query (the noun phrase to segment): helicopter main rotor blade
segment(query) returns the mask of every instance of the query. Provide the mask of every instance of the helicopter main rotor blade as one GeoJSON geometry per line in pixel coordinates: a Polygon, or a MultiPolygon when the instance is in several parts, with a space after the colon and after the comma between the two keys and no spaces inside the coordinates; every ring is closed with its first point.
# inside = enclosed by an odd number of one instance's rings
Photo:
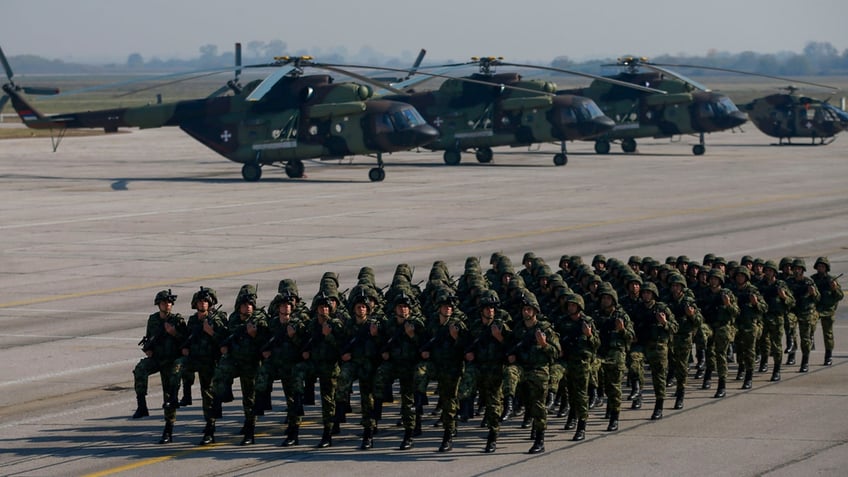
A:
{"type": "Polygon", "coordinates": [[[7,60],[1,46],[0,48],[0,62],[2,62],[3,67],[6,73],[6,75],[10,82],[11,82],[14,75],[10,65],[7,60]]]}
{"type": "Polygon", "coordinates": [[[660,72],[676,78],[684,82],[689,84],[697,89],[707,92],[712,90],[710,88],[684,75],[655,64],[651,63],[646,63],[642,62],[640,66],[660,72]]]}
{"type": "Polygon", "coordinates": [[[60,93],[59,89],[55,88],[31,87],[25,86],[21,88],[26,94],[37,95],[57,95],[60,93]]]}
{"type": "MultiPolygon", "coordinates": [[[[232,71],[233,67],[220,67],[218,68],[211,68],[161,75],[149,76],[118,82],[99,85],[67,91],[59,94],[57,97],[62,97],[103,90],[118,88],[129,85],[151,81],[157,81],[165,79],[174,78],[201,73],[207,73],[209,74],[183,79],[183,81],[200,77],[232,71]]],[[[146,90],[152,88],[144,88],[140,91],[146,90]]]]}
{"type": "Polygon", "coordinates": [[[659,66],[685,68],[701,69],[741,74],[745,75],[756,76],[794,83],[805,84],[835,91],[839,91],[840,88],[828,85],[804,81],[783,77],[764,74],[726,68],[695,65],[679,64],[669,64],[647,63],[646,66],[659,66]]]}
{"type": "Polygon", "coordinates": [[[4,94],[1,98],[0,96],[0,110],[1,112],[3,108],[8,100],[10,99],[9,96],[5,95],[4,94]]]}
{"type": "Polygon", "coordinates": [[[529,65],[513,63],[501,63],[502,65],[519,67],[544,70],[548,71],[565,73],[589,78],[645,92],[661,94],[667,94],[667,91],[642,86],[623,81],[615,80],[610,78],[577,71],[558,68],[535,65],[529,65]]]}
{"type": "Polygon", "coordinates": [[[318,63],[313,65],[315,67],[324,69],[349,76],[356,79],[386,90],[396,94],[404,94],[404,91],[395,88],[387,84],[375,80],[366,76],[347,70],[340,68],[335,65],[327,65],[318,63]]]}
{"type": "Polygon", "coordinates": [[[250,94],[245,100],[253,102],[259,101],[284,77],[296,69],[295,67],[289,65],[275,71],[264,79],[250,94]]]}

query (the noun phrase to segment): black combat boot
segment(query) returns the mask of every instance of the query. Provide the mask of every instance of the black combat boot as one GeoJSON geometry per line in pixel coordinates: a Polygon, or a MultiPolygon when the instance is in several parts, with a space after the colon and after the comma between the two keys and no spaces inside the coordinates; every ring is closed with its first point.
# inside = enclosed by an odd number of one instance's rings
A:
{"type": "Polygon", "coordinates": [[[289,447],[294,446],[299,444],[299,426],[290,424],[289,425],[286,431],[286,437],[281,444],[281,447],[289,447]]]}
{"type": "Polygon", "coordinates": [[[695,379],[702,379],[704,375],[706,367],[705,350],[701,349],[696,351],[697,355],[697,359],[695,379]]]}
{"type": "Polygon", "coordinates": [[[530,454],[535,454],[540,453],[545,451],[544,432],[537,432],[535,437],[534,442],[528,452],[530,454]]]}
{"type": "Polygon", "coordinates": [[[336,410],[335,415],[333,421],[332,430],[332,434],[336,435],[340,434],[340,424],[346,420],[346,412],[345,414],[346,405],[344,402],[338,401],[336,404],[336,410]]]}
{"type": "Polygon", "coordinates": [[[415,437],[422,435],[422,427],[423,408],[425,404],[426,400],[426,395],[417,391],[414,395],[415,421],[414,428],[412,435],[415,437]]]}
{"type": "Polygon", "coordinates": [[[631,402],[631,409],[641,409],[642,405],[642,394],[641,385],[637,378],[637,380],[634,380],[633,386],[636,391],[631,402]]]}
{"type": "Polygon", "coordinates": [[[166,422],[163,432],[162,436],[158,443],[161,444],[167,444],[172,442],[173,423],[169,422],[166,422]]]}
{"type": "Polygon", "coordinates": [[[575,433],[571,441],[581,441],[585,439],[586,420],[580,419],[577,423],[577,428],[575,433]]]}
{"type": "Polygon", "coordinates": [[[597,404],[597,387],[592,384],[588,384],[588,405],[589,409],[594,408],[597,404]]]}
{"type": "Polygon", "coordinates": [[[707,368],[704,375],[702,384],[701,389],[710,389],[711,387],[711,380],[713,371],[709,368],[707,368]]]}
{"type": "Polygon", "coordinates": [[[325,426],[323,432],[322,436],[317,448],[326,448],[332,446],[332,437],[331,426],[325,426]]]}
{"type": "Polygon", "coordinates": [[[751,389],[752,387],[753,370],[751,369],[746,369],[744,381],[741,389],[751,389]]]}
{"type": "Polygon", "coordinates": [[[414,445],[413,440],[413,430],[405,430],[403,438],[399,448],[399,450],[407,450],[412,449],[414,445]]]}
{"type": "Polygon", "coordinates": [[[179,404],[180,407],[186,407],[191,406],[193,402],[192,395],[192,389],[193,379],[182,379],[183,395],[182,399],[180,399],[179,404]]]}
{"type": "Polygon", "coordinates": [[[244,430],[244,436],[241,443],[242,446],[246,446],[253,445],[255,441],[255,435],[254,437],[255,429],[255,420],[247,420],[243,428],[244,430]]]}
{"type": "Polygon", "coordinates": [[[657,420],[662,419],[663,415],[663,408],[664,400],[657,397],[655,404],[653,412],[650,418],[652,420],[657,420]]]}
{"type": "Polygon", "coordinates": [[[370,450],[373,446],[373,435],[374,429],[370,427],[366,427],[363,432],[362,442],[360,448],[362,450],[370,450]]]}
{"type": "Polygon", "coordinates": [[[214,438],[215,430],[215,425],[214,421],[207,421],[203,432],[203,436],[199,444],[199,445],[203,446],[208,445],[215,443],[215,436],[214,438]]]}
{"type": "Polygon", "coordinates": [[[763,373],[768,371],[768,355],[762,355],[760,361],[758,371],[758,372],[763,373]]]}
{"type": "Polygon", "coordinates": [[[556,394],[556,393],[552,391],[548,391],[545,404],[545,407],[547,411],[551,411],[553,410],[556,394]]]}
{"type": "Polygon", "coordinates": [[[576,425],[576,414],[574,409],[570,409],[568,413],[567,419],[564,428],[564,430],[571,430],[575,429],[576,425]]]}
{"type": "Polygon", "coordinates": [[[610,432],[619,431],[619,419],[620,411],[611,411],[607,431],[610,432]]]}
{"type": "Polygon", "coordinates": [[[745,369],[741,362],[738,368],[737,373],[735,380],[738,380],[736,381],[742,380],[745,373],[745,369]]]}
{"type": "Polygon", "coordinates": [[[676,411],[677,410],[683,409],[684,405],[685,391],[685,389],[678,389],[676,394],[675,397],[675,403],[673,407],[676,411]]]}
{"type": "Polygon", "coordinates": [[[453,445],[452,441],[453,437],[452,431],[445,429],[442,441],[440,446],[438,450],[440,452],[448,452],[452,450],[453,445]]]}
{"type": "Polygon", "coordinates": [[[164,395],[165,400],[164,401],[162,407],[165,410],[175,410],[180,407],[178,397],[179,388],[175,386],[170,391],[164,395]]]}
{"type": "Polygon", "coordinates": [[[525,414],[522,420],[521,428],[524,429],[529,428],[533,421],[533,418],[529,416],[529,413],[525,413],[525,414]]]}
{"type": "Polygon", "coordinates": [[[149,412],[146,401],[146,396],[141,396],[137,395],[137,408],[131,418],[136,419],[149,416],[149,412]]]}
{"type": "Polygon", "coordinates": [[[632,400],[635,396],[637,392],[637,379],[632,377],[627,380],[631,390],[630,393],[627,398],[628,401],[632,400]]]}
{"type": "Polygon", "coordinates": [[[783,354],[787,354],[794,351],[796,349],[794,340],[792,336],[788,335],[786,337],[786,347],[783,354]]]}
{"type": "Polygon", "coordinates": [[[770,381],[775,382],[779,381],[781,380],[781,376],[780,371],[781,365],[779,361],[777,361],[774,366],[772,374],[770,381]]]}
{"type": "Polygon", "coordinates": [[[565,417],[568,413],[569,409],[569,405],[568,400],[566,396],[562,396],[556,416],[559,418],[565,417]]]}
{"type": "Polygon", "coordinates": [[[714,396],[714,398],[722,398],[726,396],[726,385],[725,378],[720,377],[719,380],[718,387],[714,396]]]}
{"type": "Polygon", "coordinates": [[[496,448],[497,434],[494,430],[490,430],[487,437],[487,441],[484,449],[484,453],[491,453],[495,452],[496,448]]]}
{"type": "Polygon", "coordinates": [[[833,362],[832,357],[832,350],[826,350],[824,359],[823,366],[832,366],[833,362]]]}
{"type": "Polygon", "coordinates": [[[500,422],[505,422],[512,416],[514,409],[514,397],[509,395],[504,397],[504,407],[500,417],[500,422]]]}
{"type": "Polygon", "coordinates": [[[799,370],[800,373],[805,373],[809,371],[809,354],[802,354],[802,358],[799,370]]]}
{"type": "Polygon", "coordinates": [[[792,351],[788,353],[787,360],[785,364],[788,365],[795,365],[796,363],[796,352],[792,351]]]}

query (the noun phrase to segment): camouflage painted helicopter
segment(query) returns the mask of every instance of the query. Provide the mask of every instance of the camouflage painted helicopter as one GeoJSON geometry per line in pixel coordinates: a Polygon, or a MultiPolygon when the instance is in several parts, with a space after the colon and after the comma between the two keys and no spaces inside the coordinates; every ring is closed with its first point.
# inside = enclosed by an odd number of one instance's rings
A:
{"type": "Polygon", "coordinates": [[[155,128],[175,125],[206,146],[230,160],[242,164],[242,176],[247,181],[259,181],[263,166],[284,167],[286,174],[293,178],[304,177],[303,159],[333,159],[351,155],[373,155],[378,163],[368,173],[370,181],[382,181],[385,176],[382,154],[416,148],[434,140],[439,133],[424,120],[415,108],[405,103],[374,97],[372,87],[353,82],[334,83],[329,75],[304,75],[304,69],[309,67],[338,72],[365,82],[373,82],[366,77],[314,62],[311,57],[278,57],[270,64],[244,66],[244,68],[276,68],[274,72],[262,80],[254,80],[243,87],[238,83],[241,70],[240,50],[237,46],[235,78],[210,96],[205,98],[135,107],[68,113],[45,116],[30,105],[21,93],[53,93],[15,85],[13,72],[4,55],[0,56],[9,82],[1,87],[25,125],[30,128],[58,130],[60,140],[68,128],[102,128],[107,132],[114,132],[123,127],[155,128]]]}
{"type": "Polygon", "coordinates": [[[667,91],[666,95],[647,94],[604,82],[594,81],[587,87],[560,91],[561,94],[577,94],[593,99],[605,114],[617,122],[611,131],[595,139],[595,151],[599,154],[609,154],[611,142],[620,141],[622,150],[628,153],[635,152],[637,147],[636,139],[648,137],[662,138],[686,134],[697,134],[700,142],[692,147],[693,154],[702,155],[706,151],[704,134],[731,129],[742,125],[747,119],[728,96],[715,92],[691,79],[642,58],[626,56],[618,59],[617,65],[603,65],[624,67],[624,71],[608,78],[667,91]]]}
{"type": "Polygon", "coordinates": [[[502,66],[553,70],[559,72],[579,75],[614,84],[622,88],[658,94],[663,91],[583,73],[560,69],[504,62],[500,57],[473,57],[470,62],[426,67],[445,72],[461,67],[478,66],[480,72],[469,76],[457,77],[417,70],[418,77],[392,85],[399,89],[408,89],[413,85],[434,77],[446,78],[437,90],[383,96],[388,100],[405,102],[414,106],[440,133],[439,139],[422,147],[430,150],[443,151],[444,162],[449,165],[460,164],[462,151],[474,148],[476,159],[483,164],[493,160],[493,147],[502,146],[520,147],[538,143],[555,142],[560,143],[560,152],[553,156],[554,165],[561,166],[567,164],[566,141],[587,139],[609,131],[614,125],[613,121],[605,116],[591,99],[574,95],[557,95],[555,83],[538,80],[525,80],[517,72],[495,73],[495,67],[502,66]]]}
{"type": "Polygon", "coordinates": [[[794,86],[783,87],[787,92],[768,95],[754,100],[741,106],[758,129],[767,135],[779,139],[778,145],[792,144],[792,138],[810,139],[812,144],[826,145],[831,143],[839,132],[848,130],[848,113],[832,105],[828,102],[797,94],[798,88],[794,86]]]}

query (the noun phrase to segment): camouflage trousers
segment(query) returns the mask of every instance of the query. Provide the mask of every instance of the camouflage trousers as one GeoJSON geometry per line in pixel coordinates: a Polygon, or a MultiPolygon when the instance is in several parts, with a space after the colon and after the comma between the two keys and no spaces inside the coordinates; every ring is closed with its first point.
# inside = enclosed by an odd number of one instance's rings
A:
{"type": "Polygon", "coordinates": [[[619,412],[621,408],[622,396],[622,379],[625,373],[626,368],[625,363],[626,359],[624,350],[610,350],[602,361],[602,386],[607,397],[607,408],[612,412],[619,412]]]}
{"type": "Polygon", "coordinates": [[[476,396],[479,371],[477,365],[472,362],[466,362],[464,372],[459,384],[458,399],[461,401],[465,399],[472,398],[476,396]]]}
{"type": "Polygon", "coordinates": [[[756,344],[762,332],[762,326],[756,323],[754,327],[746,329],[738,329],[735,342],[736,348],[735,350],[737,354],[739,362],[739,370],[755,369],[756,365],[756,344]]]}
{"type": "Polygon", "coordinates": [[[677,391],[684,391],[687,383],[689,366],[689,359],[691,355],[693,347],[693,336],[689,334],[675,334],[672,339],[668,362],[669,362],[669,373],[675,378],[677,391]]]}
{"type": "Polygon", "coordinates": [[[375,391],[375,398],[385,401],[390,397],[383,394],[397,378],[400,386],[400,398],[401,404],[400,411],[402,424],[405,430],[410,431],[414,429],[415,421],[414,396],[415,390],[415,379],[418,363],[403,363],[388,361],[384,361],[378,368],[376,372],[375,383],[374,387],[375,391]]]}
{"type": "Polygon", "coordinates": [[[348,403],[352,390],[352,385],[354,381],[358,380],[359,384],[360,402],[362,419],[361,424],[365,429],[372,429],[375,427],[374,402],[374,385],[376,374],[376,366],[372,361],[368,360],[353,359],[349,361],[341,363],[336,396],[337,406],[343,403],[348,403]]]}
{"type": "MultiPolygon", "coordinates": [[[[835,342],[833,329],[834,325],[834,315],[830,314],[820,313],[819,315],[823,336],[825,350],[832,351],[835,346],[835,342]]],[[[815,327],[813,330],[813,335],[815,332],[815,327]]]]}
{"type": "Polygon", "coordinates": [[[190,386],[185,377],[190,375],[193,379],[195,373],[199,374],[203,414],[206,422],[216,422],[211,413],[214,395],[212,385],[216,364],[214,360],[199,360],[184,356],[175,361],[171,375],[171,380],[170,384],[171,388],[175,390],[179,389],[181,380],[184,385],[190,386]]]}
{"type": "Polygon", "coordinates": [[[654,393],[657,401],[664,400],[666,395],[666,380],[668,375],[669,357],[669,350],[668,343],[664,342],[648,343],[645,349],[645,355],[650,368],[654,393]]]}
{"type": "Polygon", "coordinates": [[[497,436],[499,432],[500,416],[503,410],[503,397],[502,388],[504,372],[503,365],[498,364],[496,365],[483,365],[478,367],[477,386],[480,392],[480,397],[485,407],[485,411],[483,419],[483,424],[497,436]]]}
{"type": "Polygon", "coordinates": [[[645,357],[644,350],[644,346],[640,345],[632,345],[627,357],[628,379],[637,381],[641,386],[644,382],[644,363],[645,357]]]}
{"type": "MultiPolygon", "coordinates": [[[[148,379],[152,374],[159,373],[164,396],[162,401],[166,403],[176,398],[176,394],[179,388],[172,388],[171,385],[173,370],[173,361],[158,361],[153,358],[144,357],[140,360],[133,370],[135,391],[137,396],[146,396],[148,391],[148,379]]],[[[164,410],[165,420],[172,423],[176,421],[176,407],[172,406],[163,406],[164,410]]]]}
{"type": "Polygon", "coordinates": [[[504,396],[511,397],[516,396],[518,385],[522,378],[522,368],[516,364],[509,364],[504,367],[503,378],[503,383],[502,387],[504,396]]]}
{"type": "Polygon", "coordinates": [[[242,395],[242,405],[246,424],[251,423],[255,423],[255,416],[253,411],[255,402],[255,382],[259,367],[259,361],[243,361],[237,360],[226,354],[220,359],[213,378],[213,384],[215,396],[220,399],[226,394],[235,377],[239,377],[242,395]]]}
{"type": "Polygon", "coordinates": [[[588,387],[591,371],[591,360],[587,359],[579,359],[573,358],[568,360],[566,366],[568,397],[570,407],[574,412],[576,417],[581,420],[588,419],[589,410],[588,393],[588,387]]]}
{"type": "Polygon", "coordinates": [[[287,424],[300,426],[302,423],[302,398],[304,391],[304,378],[305,366],[302,362],[294,363],[270,359],[262,362],[257,373],[256,384],[256,393],[260,395],[272,392],[274,381],[279,380],[281,381],[286,400],[287,410],[287,424]]]}
{"type": "Polygon", "coordinates": [[[550,365],[550,371],[549,390],[558,394],[561,400],[565,400],[567,402],[568,397],[566,367],[566,362],[558,358],[554,363],[550,365]]]}
{"type": "Polygon", "coordinates": [[[800,347],[803,355],[809,355],[812,347],[814,329],[818,320],[818,312],[813,312],[811,313],[798,316],[798,331],[800,339],[800,347]]]}
{"type": "Polygon", "coordinates": [[[713,333],[707,343],[706,351],[707,369],[716,371],[718,378],[722,379],[726,379],[728,371],[727,353],[730,345],[734,340],[735,336],[735,328],[731,325],[725,325],[712,329],[713,333]]]}
{"type": "Polygon", "coordinates": [[[787,342],[787,347],[789,347],[791,343],[798,343],[798,317],[793,313],[787,313],[784,318],[783,324],[784,328],[784,334],[786,338],[787,342]]]}
{"type": "Polygon", "coordinates": [[[416,387],[420,393],[425,393],[430,380],[436,380],[439,392],[439,401],[442,409],[441,418],[446,431],[456,432],[456,419],[459,405],[458,400],[459,382],[464,372],[464,367],[463,363],[453,367],[437,367],[432,361],[425,361],[418,369],[418,373],[416,377],[416,387]]]}
{"type": "MultiPolygon", "coordinates": [[[[521,398],[525,405],[525,418],[533,418],[533,429],[537,432],[545,432],[547,421],[547,410],[545,404],[550,376],[549,367],[546,366],[541,368],[522,368],[522,374],[523,392],[521,398]]],[[[588,413],[588,402],[587,404],[587,415],[588,413]]]]}
{"type": "Polygon", "coordinates": [[[336,411],[336,396],[340,371],[340,366],[336,363],[318,363],[307,361],[303,363],[303,375],[308,376],[317,377],[319,382],[321,401],[322,424],[325,429],[332,427],[336,411]]]}
{"type": "Polygon", "coordinates": [[[782,349],[783,345],[782,341],[784,328],[782,315],[766,315],[764,318],[762,332],[758,341],[760,345],[758,348],[760,357],[764,358],[771,356],[775,365],[780,364],[782,360],[782,349]]]}
{"type": "Polygon", "coordinates": [[[600,379],[600,375],[603,372],[600,358],[594,357],[590,362],[590,366],[589,385],[598,388],[601,381],[600,379]]]}

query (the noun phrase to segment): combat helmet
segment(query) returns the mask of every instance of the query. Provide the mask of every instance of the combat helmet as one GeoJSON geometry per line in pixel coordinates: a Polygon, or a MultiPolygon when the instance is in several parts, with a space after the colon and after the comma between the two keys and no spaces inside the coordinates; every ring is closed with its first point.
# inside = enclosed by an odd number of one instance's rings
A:
{"type": "Polygon", "coordinates": [[[573,303],[577,304],[581,312],[585,309],[585,304],[584,300],[581,296],[577,294],[572,293],[567,296],[565,301],[566,305],[569,303],[573,303]]]}
{"type": "Polygon", "coordinates": [[[653,293],[654,297],[653,295],[654,300],[658,299],[659,297],[659,292],[657,286],[652,282],[645,282],[641,288],[641,289],[640,293],[644,293],[645,291],[649,291],[653,293]]]}
{"type": "Polygon", "coordinates": [[[800,268],[806,271],[806,267],[804,259],[800,258],[795,258],[792,263],[792,268],[800,268]]]}
{"type": "Polygon", "coordinates": [[[170,289],[166,290],[162,290],[158,292],[155,296],[154,301],[154,305],[158,306],[160,302],[165,301],[169,302],[173,304],[177,300],[177,295],[173,294],[170,289]]]}
{"type": "Polygon", "coordinates": [[[215,306],[218,302],[216,291],[213,289],[201,286],[199,291],[195,292],[192,297],[191,304],[191,309],[196,309],[196,305],[198,301],[203,300],[207,301],[210,306],[215,306]]]}
{"type": "Polygon", "coordinates": [[[820,264],[824,264],[826,267],[826,272],[830,272],[831,268],[830,263],[828,257],[824,256],[822,256],[817,258],[813,268],[815,268],[820,264]]]}

